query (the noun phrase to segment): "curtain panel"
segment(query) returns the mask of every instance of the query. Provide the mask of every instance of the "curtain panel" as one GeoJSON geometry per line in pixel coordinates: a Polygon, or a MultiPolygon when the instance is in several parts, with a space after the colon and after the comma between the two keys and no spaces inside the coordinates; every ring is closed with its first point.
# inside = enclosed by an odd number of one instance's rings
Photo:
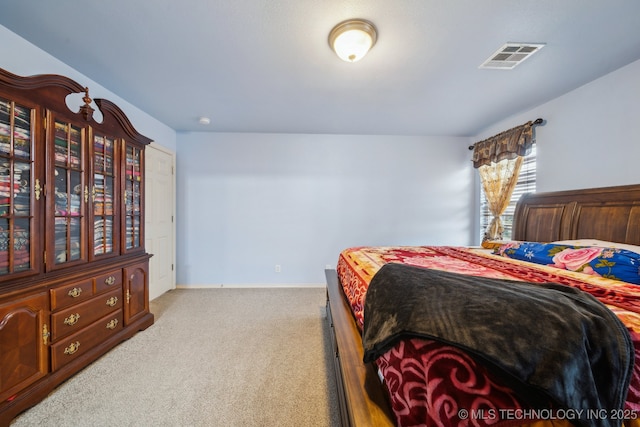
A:
{"type": "Polygon", "coordinates": [[[474,167],[478,169],[489,210],[493,217],[484,233],[483,240],[501,240],[504,229],[500,218],[508,206],[515,187],[517,183],[519,174],[524,157],[531,152],[533,141],[533,122],[528,122],[523,125],[516,127],[474,144],[473,159],[474,167]]]}

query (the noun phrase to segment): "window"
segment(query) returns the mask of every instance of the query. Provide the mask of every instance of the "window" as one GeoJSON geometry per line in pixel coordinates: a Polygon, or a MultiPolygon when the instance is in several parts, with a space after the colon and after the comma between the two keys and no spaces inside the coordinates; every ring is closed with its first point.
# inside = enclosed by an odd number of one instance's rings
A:
{"type": "MultiPolygon", "coordinates": [[[[511,198],[510,203],[501,218],[504,227],[503,240],[510,240],[512,236],[513,219],[515,210],[516,203],[522,195],[536,190],[536,144],[533,144],[531,151],[525,158],[522,165],[517,183],[511,198]]],[[[488,225],[491,219],[491,214],[488,208],[484,192],[481,185],[480,205],[480,241],[482,241],[484,231],[488,225]]]]}

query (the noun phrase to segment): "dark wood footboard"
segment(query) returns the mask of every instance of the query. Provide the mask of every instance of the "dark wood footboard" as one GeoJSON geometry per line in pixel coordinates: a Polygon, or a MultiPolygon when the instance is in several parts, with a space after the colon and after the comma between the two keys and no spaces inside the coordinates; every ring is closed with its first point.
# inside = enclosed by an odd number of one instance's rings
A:
{"type": "Polygon", "coordinates": [[[363,363],[363,350],[361,336],[342,290],[335,270],[324,270],[327,282],[327,316],[330,326],[331,338],[333,349],[339,401],[343,426],[367,427],[378,426],[395,426],[394,418],[387,399],[384,388],[378,376],[374,365],[363,363]]]}

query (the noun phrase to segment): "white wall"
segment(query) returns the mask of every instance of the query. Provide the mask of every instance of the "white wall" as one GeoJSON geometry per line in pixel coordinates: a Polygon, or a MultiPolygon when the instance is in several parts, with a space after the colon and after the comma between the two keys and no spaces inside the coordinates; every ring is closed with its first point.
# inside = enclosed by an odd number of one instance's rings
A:
{"type": "Polygon", "coordinates": [[[177,167],[177,284],[183,286],[296,284],[323,284],[325,265],[335,266],[339,251],[347,246],[374,245],[470,244],[473,235],[471,222],[473,178],[467,138],[320,135],[179,133],[177,167]],[[275,264],[281,265],[281,273],[275,273],[275,264]]]}
{"type": "Polygon", "coordinates": [[[481,140],[503,130],[540,117],[548,121],[542,126],[536,127],[537,145],[537,191],[553,191],[632,184],[640,184],[640,133],[637,125],[640,121],[640,61],[637,61],[540,106],[502,121],[483,131],[475,140],[481,140]]]}
{"type": "Polygon", "coordinates": [[[500,121],[471,138],[322,135],[288,135],[191,133],[179,134],[105,88],[0,25],[0,66],[18,75],[53,73],[65,75],[90,88],[92,97],[107,98],[121,107],[138,131],[177,153],[178,235],[177,281],[180,286],[324,283],[323,268],[336,262],[338,250],[350,245],[419,244],[476,244],[477,180],[470,164],[468,144],[540,116],[548,122],[537,128],[538,156],[538,191],[548,191],[640,183],[640,143],[635,124],[640,116],[640,60],[545,104],[500,121]],[[282,273],[274,273],[275,264],[281,265],[282,273]]]}
{"type": "MultiPolygon", "coordinates": [[[[176,135],[175,131],[89,78],[9,30],[5,27],[0,25],[0,67],[16,75],[27,76],[38,74],[58,74],[71,78],[83,86],[89,87],[91,97],[107,99],[120,107],[127,116],[136,130],[161,145],[174,151],[176,150],[176,135]]],[[[94,103],[94,109],[98,109],[94,103]]]]}
{"type": "Polygon", "coordinates": [[[640,116],[640,60],[542,105],[494,124],[473,138],[309,135],[207,134],[178,134],[178,284],[189,286],[224,284],[236,285],[321,283],[324,264],[334,264],[339,250],[350,245],[432,244],[451,245],[477,243],[477,176],[470,166],[467,145],[527,121],[542,117],[547,123],[536,128],[538,160],[538,192],[640,183],[640,142],[634,124],[640,116]],[[274,264],[282,265],[282,273],[274,273],[274,264]],[[360,188],[355,193],[348,185],[360,188]]]}

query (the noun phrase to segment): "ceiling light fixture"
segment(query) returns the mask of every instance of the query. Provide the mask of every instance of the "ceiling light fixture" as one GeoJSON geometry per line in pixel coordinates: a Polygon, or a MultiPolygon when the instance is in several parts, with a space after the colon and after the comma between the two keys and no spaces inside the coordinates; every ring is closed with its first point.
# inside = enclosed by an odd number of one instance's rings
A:
{"type": "Polygon", "coordinates": [[[375,45],[377,38],[377,32],[375,26],[369,21],[358,19],[352,19],[340,23],[333,28],[329,35],[329,45],[341,59],[347,62],[355,62],[360,60],[375,45]]]}
{"type": "Polygon", "coordinates": [[[198,119],[198,122],[202,125],[209,125],[210,123],[210,118],[206,117],[203,116],[198,119]]]}

